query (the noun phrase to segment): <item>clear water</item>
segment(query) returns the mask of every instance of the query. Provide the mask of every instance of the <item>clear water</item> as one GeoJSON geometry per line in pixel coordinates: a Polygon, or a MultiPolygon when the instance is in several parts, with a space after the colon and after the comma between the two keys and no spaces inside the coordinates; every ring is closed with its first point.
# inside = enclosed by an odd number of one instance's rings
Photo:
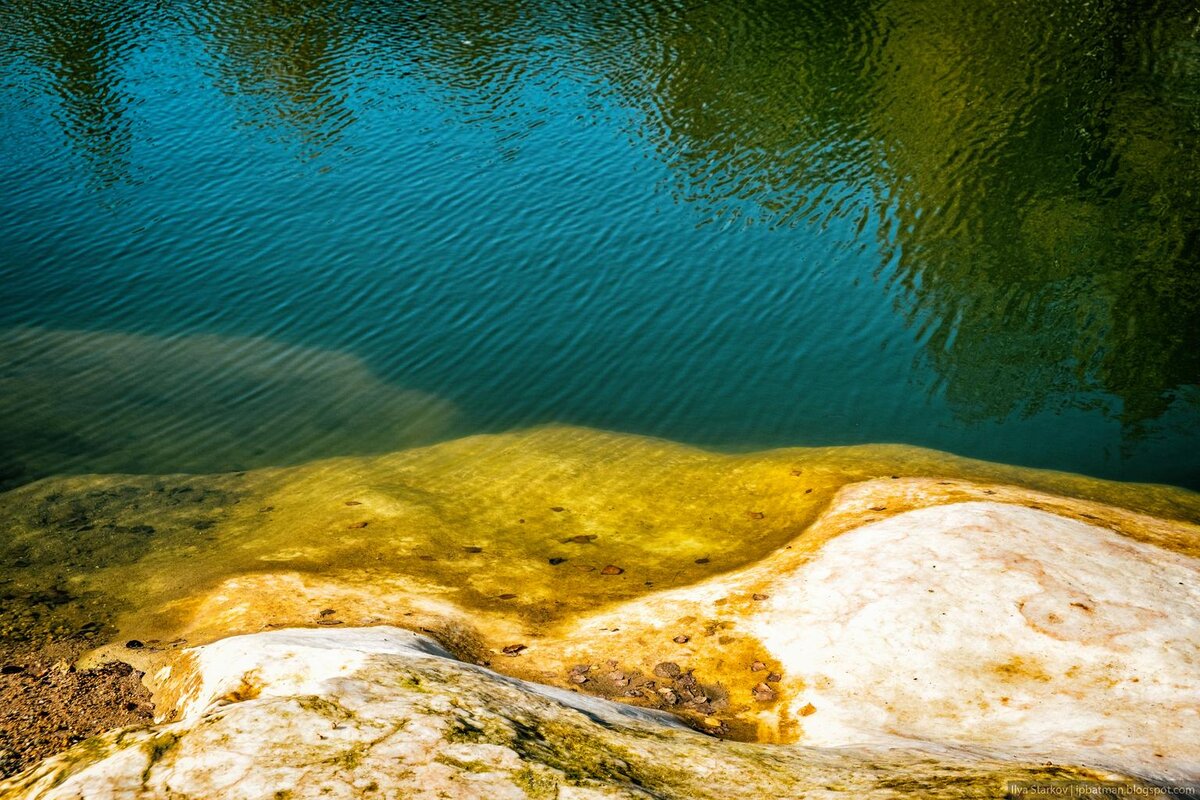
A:
{"type": "Polygon", "coordinates": [[[380,0],[9,0],[0,5],[0,474],[4,486],[63,471],[202,471],[290,463],[326,455],[378,452],[465,434],[556,422],[641,433],[723,449],[876,442],[913,443],[989,460],[1200,488],[1200,15],[1194,2],[843,0],[824,2],[384,2],[380,0]]]}

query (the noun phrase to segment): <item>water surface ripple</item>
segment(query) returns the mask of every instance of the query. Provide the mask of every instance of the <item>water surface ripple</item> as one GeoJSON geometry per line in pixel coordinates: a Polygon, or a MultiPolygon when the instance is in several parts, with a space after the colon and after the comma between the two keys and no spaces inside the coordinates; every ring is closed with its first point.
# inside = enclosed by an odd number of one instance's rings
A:
{"type": "Polygon", "coordinates": [[[857,0],[847,2],[494,0],[395,3],[378,0],[21,0],[0,5],[0,486],[68,470],[223,470],[393,449],[469,433],[559,422],[645,433],[724,449],[894,441],[1008,462],[1200,488],[1200,14],[1194,2],[857,0]]]}

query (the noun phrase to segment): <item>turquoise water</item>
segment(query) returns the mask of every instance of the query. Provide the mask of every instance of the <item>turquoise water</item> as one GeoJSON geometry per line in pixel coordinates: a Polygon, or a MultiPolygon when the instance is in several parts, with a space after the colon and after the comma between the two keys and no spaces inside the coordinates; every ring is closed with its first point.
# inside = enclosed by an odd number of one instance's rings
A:
{"type": "Polygon", "coordinates": [[[1200,488],[1200,16],[1194,3],[1034,2],[491,2],[23,0],[0,5],[0,478],[7,486],[67,470],[225,470],[387,450],[459,435],[557,422],[643,433],[725,449],[896,441],[1023,465],[1200,488]]]}

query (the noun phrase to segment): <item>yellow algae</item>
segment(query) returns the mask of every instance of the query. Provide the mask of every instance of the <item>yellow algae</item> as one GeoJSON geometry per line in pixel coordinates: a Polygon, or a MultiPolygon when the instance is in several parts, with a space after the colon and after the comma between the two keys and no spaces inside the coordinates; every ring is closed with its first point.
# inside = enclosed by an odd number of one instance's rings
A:
{"type": "MultiPolygon", "coordinates": [[[[1111,503],[1160,516],[1200,520],[1200,498],[1185,490],[1125,485],[972,461],[925,450],[895,446],[793,449],[736,455],[720,454],[650,438],[555,426],[512,434],[471,437],[383,456],[329,459],[295,467],[208,476],[85,476],[50,479],[0,495],[7,586],[26,589],[47,611],[31,622],[11,607],[4,621],[10,633],[40,629],[87,597],[99,616],[124,607],[141,631],[155,631],[157,614],[239,575],[283,572],[319,576],[327,582],[369,586],[394,578],[412,593],[539,624],[740,568],[785,545],[808,547],[803,533],[838,489],[852,482],[914,475],[997,481],[1111,503]],[[602,574],[608,564],[621,568],[620,575],[602,574]]],[[[912,504],[893,500],[891,508],[846,518],[851,526],[912,504]]],[[[1159,544],[1194,553],[1195,540],[1157,537],[1159,544]]],[[[969,491],[950,484],[943,495],[969,491]]]]}

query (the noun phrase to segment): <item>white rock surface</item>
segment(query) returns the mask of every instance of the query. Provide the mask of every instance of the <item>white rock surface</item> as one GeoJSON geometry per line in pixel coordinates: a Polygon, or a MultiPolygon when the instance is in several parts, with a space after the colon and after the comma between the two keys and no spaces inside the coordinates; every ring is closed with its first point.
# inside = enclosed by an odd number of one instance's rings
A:
{"type": "Polygon", "coordinates": [[[397,628],[289,630],[231,638],[197,650],[161,681],[160,696],[175,692],[183,718],[148,730],[118,731],[90,740],[0,785],[4,798],[415,798],[557,798],[577,800],[596,798],[954,797],[998,795],[1007,781],[1098,776],[1087,772],[1030,768],[999,760],[973,759],[930,751],[822,749],[723,742],[682,728],[664,715],[524,683],[452,659],[433,641],[397,628]]]}
{"type": "Polygon", "coordinates": [[[1025,758],[1089,764],[1165,779],[1200,779],[1200,562],[1095,526],[1019,505],[969,501],[909,511],[835,537],[796,572],[775,577],[768,600],[746,623],[805,689],[791,700],[791,712],[803,717],[804,743],[820,745],[868,743],[894,736],[1002,752],[1025,758]]]}

